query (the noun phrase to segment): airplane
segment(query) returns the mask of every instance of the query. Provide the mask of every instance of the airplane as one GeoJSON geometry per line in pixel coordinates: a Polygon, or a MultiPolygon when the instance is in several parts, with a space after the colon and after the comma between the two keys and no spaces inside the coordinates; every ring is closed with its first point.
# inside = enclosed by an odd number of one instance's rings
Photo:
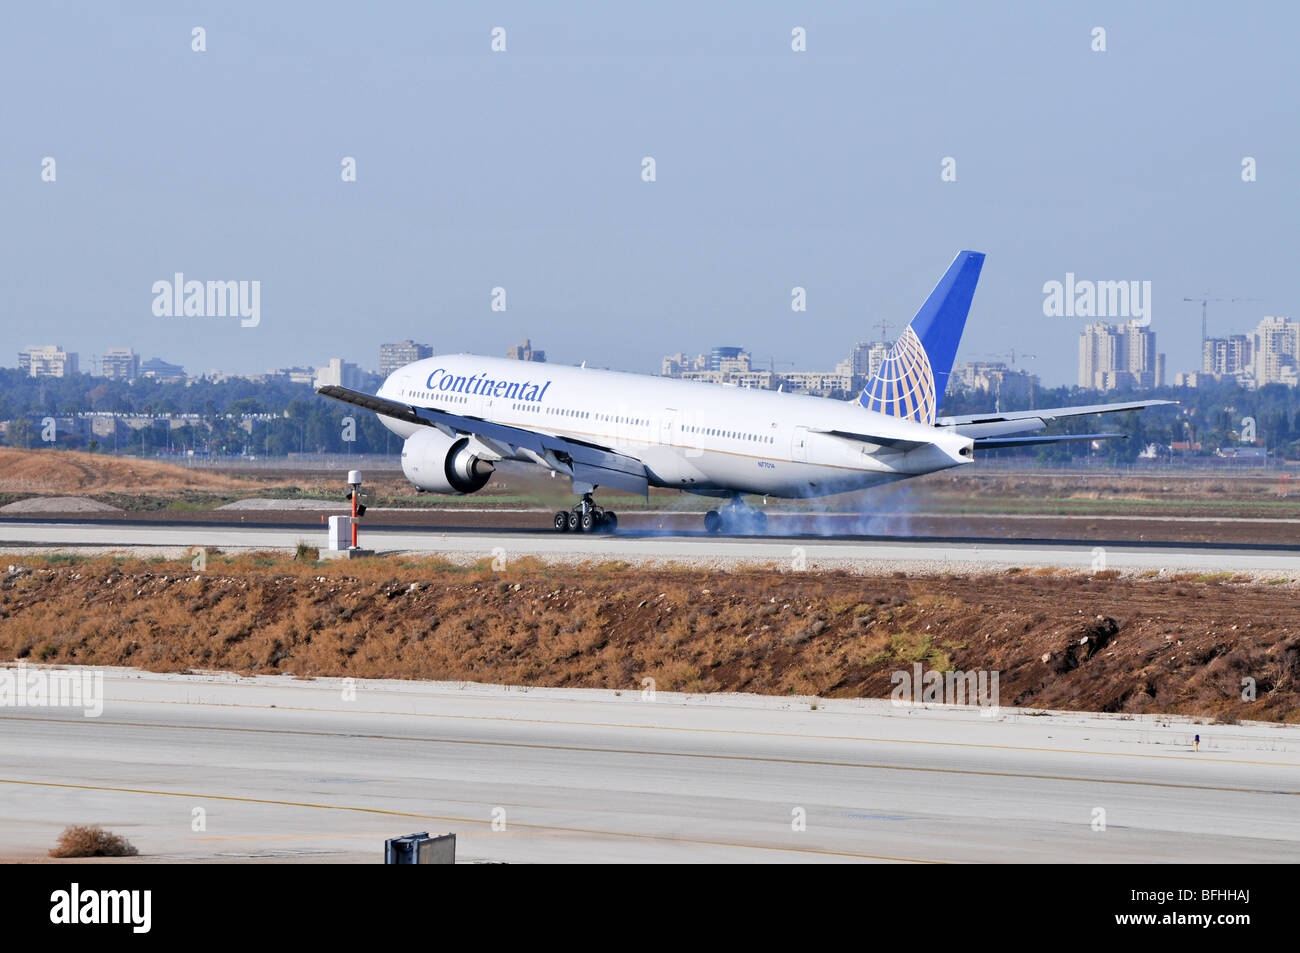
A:
{"type": "Polygon", "coordinates": [[[419,491],[468,495],[485,487],[500,460],[527,461],[568,477],[579,502],[553,515],[556,532],[613,532],[618,515],[594,502],[595,489],[602,486],[648,497],[650,487],[674,488],[727,501],[704,516],[708,533],[764,534],[766,514],[743,500],[745,494],[784,498],[808,498],[853,491],[970,464],[979,450],[1122,437],[1115,433],[1048,435],[1038,433],[1054,421],[1075,416],[1130,411],[1173,402],[1156,400],[954,416],[939,413],[985,255],[962,250],[857,397],[848,401],[613,371],[459,354],[426,358],[395,370],[373,395],[330,384],[316,388],[321,395],[377,413],[387,428],[404,439],[401,458],[404,474],[419,491]]]}

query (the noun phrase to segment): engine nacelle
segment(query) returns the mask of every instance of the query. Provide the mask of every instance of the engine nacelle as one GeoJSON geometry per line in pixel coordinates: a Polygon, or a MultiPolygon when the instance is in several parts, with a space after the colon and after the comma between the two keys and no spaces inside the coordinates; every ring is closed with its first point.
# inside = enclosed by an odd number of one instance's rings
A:
{"type": "Polygon", "coordinates": [[[450,494],[464,494],[476,492],[485,486],[494,470],[492,462],[476,456],[469,449],[469,437],[450,437],[434,427],[423,427],[404,442],[401,456],[403,472],[409,481],[422,491],[450,494]]]}

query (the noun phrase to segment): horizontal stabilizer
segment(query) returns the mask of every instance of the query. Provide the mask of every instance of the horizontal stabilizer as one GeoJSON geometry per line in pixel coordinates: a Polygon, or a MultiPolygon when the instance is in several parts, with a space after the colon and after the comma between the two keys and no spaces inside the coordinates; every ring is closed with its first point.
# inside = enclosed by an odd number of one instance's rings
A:
{"type": "Polygon", "coordinates": [[[818,428],[809,428],[814,432],[823,433],[876,445],[903,452],[907,452],[926,445],[927,441],[907,439],[840,430],[826,430],[818,428]]]}
{"type": "Polygon", "coordinates": [[[974,445],[976,450],[1000,449],[1045,444],[1080,441],[1090,441],[1108,439],[1127,439],[1127,435],[1119,433],[1100,433],[1102,434],[1064,435],[1051,435],[1016,437],[997,437],[975,438],[974,445]]]}

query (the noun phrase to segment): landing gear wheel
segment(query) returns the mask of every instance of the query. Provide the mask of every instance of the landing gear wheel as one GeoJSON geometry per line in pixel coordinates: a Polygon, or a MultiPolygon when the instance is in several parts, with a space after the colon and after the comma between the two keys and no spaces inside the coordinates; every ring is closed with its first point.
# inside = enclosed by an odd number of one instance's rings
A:
{"type": "Polygon", "coordinates": [[[753,532],[757,535],[766,535],[767,529],[767,519],[766,514],[760,511],[754,512],[753,527],[753,532]]]}
{"type": "Polygon", "coordinates": [[[599,532],[613,533],[617,526],[617,518],[612,511],[604,509],[595,503],[590,493],[585,493],[580,502],[573,506],[571,510],[556,512],[555,517],[555,527],[557,531],[580,532],[594,533],[599,532]]]}
{"type": "Polygon", "coordinates": [[[705,514],[704,523],[706,531],[711,534],[715,534],[721,531],[722,520],[720,514],[715,510],[710,510],[705,514]]]}

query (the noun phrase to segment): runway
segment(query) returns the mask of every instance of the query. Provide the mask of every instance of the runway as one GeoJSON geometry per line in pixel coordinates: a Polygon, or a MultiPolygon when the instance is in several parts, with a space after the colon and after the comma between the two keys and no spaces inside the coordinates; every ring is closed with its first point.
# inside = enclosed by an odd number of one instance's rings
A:
{"type": "Polygon", "coordinates": [[[40,857],[68,823],[97,823],[132,840],[146,860],[378,861],[384,838],[419,830],[458,833],[460,859],[520,862],[717,861],[816,862],[1162,861],[1295,862],[1300,857],[1300,733],[1294,726],[1211,726],[1167,718],[1042,714],[1004,708],[992,719],[970,709],[894,708],[888,701],[807,699],[626,693],[401,682],[357,682],[355,700],[344,701],[342,680],[152,674],[109,668],[100,718],[69,709],[0,707],[0,857],[40,857]]]}
{"type": "MultiPolygon", "coordinates": [[[[533,530],[437,530],[366,526],[361,533],[362,546],[384,553],[438,554],[461,559],[529,556],[570,562],[605,560],[796,566],[809,569],[878,568],[880,563],[938,571],[1050,566],[1083,570],[1109,569],[1300,574],[1300,549],[1257,545],[1217,545],[1094,540],[1020,540],[852,537],[732,537],[674,533],[565,534],[533,530]]],[[[0,547],[14,552],[45,547],[116,549],[159,548],[178,553],[196,548],[293,550],[301,541],[325,549],[326,535],[323,528],[241,525],[47,521],[0,521],[0,547]]]]}

